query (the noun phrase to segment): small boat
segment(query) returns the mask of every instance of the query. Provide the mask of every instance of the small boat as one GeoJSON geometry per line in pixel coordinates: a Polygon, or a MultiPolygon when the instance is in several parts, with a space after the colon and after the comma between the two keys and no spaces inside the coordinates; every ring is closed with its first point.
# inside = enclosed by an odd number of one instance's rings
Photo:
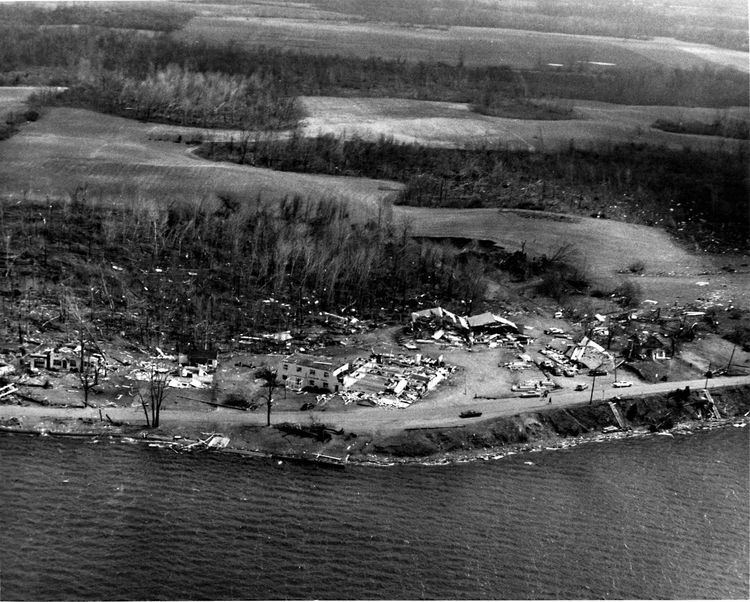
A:
{"type": "Polygon", "coordinates": [[[469,418],[478,417],[482,415],[482,412],[481,412],[474,410],[468,410],[460,413],[460,418],[469,418]]]}

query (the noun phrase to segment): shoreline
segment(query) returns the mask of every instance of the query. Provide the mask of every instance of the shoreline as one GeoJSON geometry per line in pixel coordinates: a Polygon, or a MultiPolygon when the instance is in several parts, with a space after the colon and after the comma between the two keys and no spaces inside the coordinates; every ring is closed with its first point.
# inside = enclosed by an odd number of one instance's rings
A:
{"type": "MultiPolygon", "coordinates": [[[[441,458],[411,458],[363,457],[348,459],[341,466],[383,467],[416,465],[429,466],[441,466],[501,460],[510,456],[571,449],[585,445],[632,439],[643,439],[658,436],[690,436],[699,432],[712,431],[731,427],[744,428],[750,425],[750,415],[710,421],[690,421],[682,422],[667,430],[652,432],[645,428],[640,428],[609,433],[592,433],[584,436],[564,438],[531,444],[518,444],[503,446],[481,452],[464,454],[447,451],[441,458]]],[[[223,449],[187,449],[181,444],[188,439],[171,439],[148,437],[136,438],[120,433],[79,433],[38,431],[0,427],[0,435],[16,435],[41,438],[46,437],[80,440],[106,438],[119,440],[119,444],[133,444],[170,449],[176,453],[225,455],[229,457],[236,456],[262,460],[273,460],[290,462],[307,460],[312,464],[329,464],[324,462],[319,462],[312,457],[294,456],[262,451],[228,447],[223,449]]]]}
{"type": "MultiPolygon", "coordinates": [[[[346,466],[442,465],[497,460],[513,455],[571,448],[586,444],[661,435],[670,436],[750,424],[750,385],[730,386],[712,389],[717,408],[721,406],[721,418],[703,414],[689,403],[674,402],[678,392],[622,399],[617,403],[625,428],[613,426],[613,403],[605,401],[590,405],[547,408],[455,426],[419,429],[404,429],[394,434],[360,432],[336,435],[322,443],[284,433],[278,428],[213,424],[175,424],[154,431],[129,422],[96,422],[73,417],[52,419],[51,423],[36,419],[34,429],[17,417],[6,418],[0,426],[0,433],[80,439],[113,438],[128,444],[141,444],[169,448],[178,453],[217,453],[280,461],[312,463],[339,468],[346,466]],[[655,428],[665,415],[674,419],[667,427],[655,428]],[[223,439],[215,445],[211,442],[214,437],[223,439]]],[[[699,394],[693,391],[691,399],[699,394]]]]}

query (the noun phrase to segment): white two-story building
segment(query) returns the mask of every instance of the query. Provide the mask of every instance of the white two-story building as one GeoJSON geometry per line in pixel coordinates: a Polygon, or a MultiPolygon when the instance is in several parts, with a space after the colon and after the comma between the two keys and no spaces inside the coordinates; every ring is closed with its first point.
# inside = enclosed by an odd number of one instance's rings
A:
{"type": "Polygon", "coordinates": [[[327,390],[334,393],[343,388],[343,374],[350,368],[348,363],[337,362],[330,358],[298,354],[294,354],[282,360],[278,373],[283,382],[290,388],[299,389],[306,387],[313,387],[327,390]]]}

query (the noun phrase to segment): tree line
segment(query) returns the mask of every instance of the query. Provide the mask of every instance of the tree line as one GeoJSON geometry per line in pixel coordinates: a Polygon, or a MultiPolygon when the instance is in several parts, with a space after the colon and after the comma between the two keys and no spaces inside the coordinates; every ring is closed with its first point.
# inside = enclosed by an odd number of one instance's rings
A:
{"type": "Polygon", "coordinates": [[[186,6],[174,4],[111,2],[104,6],[84,3],[70,3],[48,6],[41,4],[15,2],[10,4],[0,5],[0,23],[11,24],[18,26],[46,27],[79,25],[168,32],[180,29],[196,14],[186,6]]]}
{"type": "Polygon", "coordinates": [[[142,79],[126,76],[122,72],[106,71],[97,74],[89,73],[82,77],[79,84],[62,96],[63,102],[87,105],[99,111],[147,121],[163,122],[204,128],[281,129],[294,126],[302,116],[302,111],[296,98],[279,92],[273,79],[258,73],[250,77],[212,72],[205,73],[186,70],[176,65],[169,65],[163,69],[150,73],[142,79]]]}
{"type": "Polygon", "coordinates": [[[223,143],[207,142],[197,152],[205,158],[231,161],[285,171],[320,173],[395,180],[407,184],[397,203],[420,206],[465,208],[470,207],[514,207],[606,216],[663,227],[681,237],[690,238],[709,248],[719,244],[745,246],[750,226],[750,214],[746,151],[726,152],[680,151],[638,144],[602,145],[593,149],[570,148],[548,153],[493,148],[477,149],[444,149],[397,142],[384,138],[374,142],[328,135],[306,138],[297,133],[284,140],[261,136],[223,143]]]}
{"type": "Polygon", "coordinates": [[[93,27],[67,28],[41,28],[1,24],[0,29],[0,83],[5,85],[42,84],[84,86],[93,77],[131,78],[142,83],[155,73],[176,66],[187,72],[239,76],[274,86],[274,98],[308,95],[336,95],[385,96],[463,102],[492,109],[516,102],[521,108],[533,98],[559,99],[565,98],[636,104],[700,106],[716,107],[747,106],[749,102],[748,75],[737,70],[706,67],[689,69],[654,68],[591,70],[580,64],[561,69],[541,66],[532,70],[518,70],[503,66],[470,67],[463,64],[432,63],[325,55],[310,55],[299,52],[243,45],[236,42],[183,41],[164,33],[145,35],[93,27]]]}

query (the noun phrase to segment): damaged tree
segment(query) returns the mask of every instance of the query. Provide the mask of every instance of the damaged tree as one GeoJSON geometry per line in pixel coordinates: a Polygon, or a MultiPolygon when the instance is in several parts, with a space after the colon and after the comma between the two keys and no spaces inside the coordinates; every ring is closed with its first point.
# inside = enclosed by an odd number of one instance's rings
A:
{"type": "Polygon", "coordinates": [[[140,389],[138,394],[146,419],[146,425],[150,428],[158,428],[160,421],[160,411],[164,401],[168,395],[169,370],[163,366],[151,366],[149,373],[148,398],[147,400],[140,389]]]}
{"type": "Polygon", "coordinates": [[[257,372],[255,377],[264,380],[264,384],[262,386],[267,389],[267,393],[260,397],[261,402],[266,404],[267,410],[267,426],[271,426],[271,408],[273,404],[273,392],[276,388],[283,387],[285,384],[278,380],[277,376],[277,372],[268,368],[264,368],[257,372]]]}
{"type": "Polygon", "coordinates": [[[84,405],[88,406],[88,399],[90,390],[95,386],[99,384],[99,377],[101,369],[101,365],[98,357],[93,356],[91,352],[91,343],[84,334],[84,328],[81,324],[79,338],[79,348],[80,346],[78,375],[84,394],[84,405]]]}
{"type": "Polygon", "coordinates": [[[65,299],[68,312],[78,324],[78,339],[79,346],[78,369],[77,373],[84,395],[84,406],[89,406],[88,400],[90,391],[99,384],[99,378],[102,368],[100,355],[94,355],[91,349],[98,346],[90,332],[82,311],[72,294],[66,294],[65,299]]]}

